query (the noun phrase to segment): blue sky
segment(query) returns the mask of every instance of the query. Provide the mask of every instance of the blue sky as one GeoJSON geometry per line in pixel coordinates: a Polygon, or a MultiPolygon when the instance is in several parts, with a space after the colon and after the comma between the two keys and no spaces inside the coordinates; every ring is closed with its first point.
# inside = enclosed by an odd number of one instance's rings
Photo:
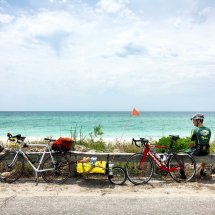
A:
{"type": "Polygon", "coordinates": [[[0,111],[10,111],[14,110],[21,111],[33,110],[38,111],[60,110],[65,111],[122,111],[136,109],[142,111],[215,111],[215,38],[215,2],[207,0],[167,0],[93,0],[89,1],[51,0],[36,1],[30,0],[9,1],[0,0],[0,94],[1,98],[0,111]]]}

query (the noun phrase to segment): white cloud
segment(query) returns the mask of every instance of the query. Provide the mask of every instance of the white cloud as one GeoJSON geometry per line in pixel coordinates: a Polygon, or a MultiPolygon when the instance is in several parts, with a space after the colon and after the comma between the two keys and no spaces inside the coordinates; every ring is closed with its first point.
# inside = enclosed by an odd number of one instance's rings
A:
{"type": "MultiPolygon", "coordinates": [[[[157,100],[161,96],[178,95],[182,97],[196,93],[196,86],[201,86],[205,93],[213,92],[215,84],[214,64],[215,50],[213,22],[206,22],[202,25],[195,25],[195,28],[189,29],[191,12],[178,14],[174,11],[165,13],[165,17],[160,16],[162,4],[150,10],[145,2],[146,10],[139,14],[140,1],[132,1],[132,6],[126,1],[99,1],[97,6],[75,1],[71,8],[68,1],[63,4],[56,4],[54,9],[50,8],[33,9],[30,11],[25,9],[12,11],[9,16],[14,17],[10,22],[8,16],[0,26],[0,78],[1,82],[0,89],[0,96],[10,108],[10,103],[6,101],[3,92],[7,91],[7,95],[10,100],[18,98],[26,105],[29,98],[33,98],[28,104],[32,103],[32,109],[36,110],[43,107],[42,102],[49,101],[57,101],[59,110],[63,110],[59,104],[66,100],[71,105],[67,106],[68,110],[73,110],[73,104],[78,104],[81,100],[83,105],[75,109],[88,110],[88,104],[97,109],[99,103],[100,110],[115,110],[120,104],[114,106],[114,102],[123,97],[130,101],[135,97],[142,104],[140,98],[153,96],[157,100]],[[179,28],[183,19],[183,27],[178,32],[172,27],[179,28]],[[128,19],[135,15],[137,19],[128,19]],[[23,83],[24,79],[24,84],[15,85],[14,83],[23,83]],[[101,13],[95,12],[99,9],[101,13]],[[180,18],[176,19],[175,14],[180,18]],[[209,80],[211,85],[207,84],[209,80]]],[[[209,9],[200,11],[199,16],[206,17],[209,13],[209,9]]],[[[52,104],[47,103],[47,109],[53,108],[52,104]]],[[[215,17],[211,16],[212,21],[215,17]]]]}
{"type": "Polygon", "coordinates": [[[194,23],[199,23],[200,24],[206,22],[206,21],[208,18],[210,11],[210,7],[206,7],[208,8],[205,8],[196,15],[196,16],[193,20],[194,23]]]}
{"type": "Polygon", "coordinates": [[[123,46],[129,43],[133,43],[138,44],[141,42],[143,42],[145,37],[146,37],[146,34],[139,28],[133,28],[133,29],[125,31],[122,32],[117,35],[115,40],[111,43],[116,44],[117,44],[121,46],[123,46]]]}
{"type": "Polygon", "coordinates": [[[130,55],[140,55],[144,53],[145,55],[146,51],[146,48],[143,46],[145,45],[144,43],[146,36],[146,34],[139,28],[133,28],[133,29],[126,31],[124,31],[116,35],[116,36],[113,40],[109,42],[108,47],[103,55],[103,57],[112,57],[117,56],[122,57],[126,57],[130,55]]]}
{"type": "MultiPolygon", "coordinates": [[[[96,11],[99,12],[115,13],[125,8],[125,3],[128,3],[128,0],[102,0],[96,4],[97,8],[96,11]]],[[[128,11],[127,12],[128,14],[128,11]]]]}
{"type": "Polygon", "coordinates": [[[50,12],[46,11],[44,12],[38,13],[32,16],[33,15],[24,14],[19,17],[15,18],[10,16],[6,16],[0,17],[0,21],[3,21],[9,23],[14,18],[14,22],[6,26],[5,30],[6,31],[2,32],[2,36],[4,36],[4,34],[7,41],[11,40],[14,42],[18,42],[23,41],[27,39],[33,39],[39,36],[46,37],[53,35],[56,32],[71,32],[74,30],[74,26],[75,20],[69,13],[65,12],[50,12]]]}
{"type": "Polygon", "coordinates": [[[132,14],[132,11],[126,8],[126,9],[121,10],[119,15],[122,17],[124,17],[128,16],[132,14]]]}
{"type": "Polygon", "coordinates": [[[11,23],[11,22],[14,18],[15,17],[7,14],[0,14],[0,22],[5,23],[11,23]]]}
{"type": "Polygon", "coordinates": [[[207,17],[210,11],[210,7],[208,7],[204,9],[200,12],[199,11],[199,16],[207,17]]]}
{"type": "Polygon", "coordinates": [[[179,29],[181,25],[181,20],[178,18],[177,18],[174,24],[174,27],[177,29],[179,29]]]}
{"type": "Polygon", "coordinates": [[[0,3],[8,7],[10,5],[4,0],[0,0],[0,3]]]}

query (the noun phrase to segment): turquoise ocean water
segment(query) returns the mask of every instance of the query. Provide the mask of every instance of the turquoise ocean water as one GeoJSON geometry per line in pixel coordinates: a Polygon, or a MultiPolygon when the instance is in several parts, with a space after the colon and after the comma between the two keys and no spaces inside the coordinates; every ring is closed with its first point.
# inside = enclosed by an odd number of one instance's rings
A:
{"type": "MultiPolygon", "coordinates": [[[[93,127],[100,125],[103,125],[102,130],[104,133],[103,138],[116,138],[120,139],[129,118],[131,112],[107,112],[103,111],[95,112],[52,112],[33,112],[29,111],[25,112],[12,112],[2,111],[0,114],[0,138],[6,138],[7,133],[27,135],[28,138],[41,138],[49,136],[56,138],[60,136],[66,137],[70,137],[71,125],[74,132],[75,126],[77,129],[78,138],[81,128],[84,136],[93,131],[93,127]]],[[[163,136],[167,136],[171,134],[180,135],[181,137],[190,136],[191,129],[194,128],[192,121],[190,121],[191,116],[197,112],[151,112],[139,111],[140,116],[131,116],[130,120],[123,136],[124,139],[145,137],[147,138],[151,137],[157,139],[163,136]]],[[[215,129],[215,112],[202,112],[205,116],[204,125],[211,128],[213,140],[215,137],[214,131],[215,129]]]]}

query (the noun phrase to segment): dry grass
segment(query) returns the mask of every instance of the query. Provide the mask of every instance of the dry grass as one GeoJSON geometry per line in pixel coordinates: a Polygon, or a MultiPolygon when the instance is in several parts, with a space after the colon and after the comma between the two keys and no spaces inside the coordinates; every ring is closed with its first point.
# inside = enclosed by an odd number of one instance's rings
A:
{"type": "MultiPolygon", "coordinates": [[[[120,143],[119,142],[117,139],[115,141],[111,142],[105,142],[102,140],[97,140],[97,141],[90,139],[91,140],[86,140],[78,141],[74,144],[73,145],[71,149],[72,150],[74,149],[75,144],[84,146],[88,148],[93,149],[100,151],[112,153],[110,152],[117,152],[134,153],[141,152],[143,148],[144,147],[141,147],[139,148],[134,145],[131,144],[131,141],[124,141],[120,143]]],[[[27,151],[32,151],[30,152],[37,151],[44,151],[44,147],[32,146],[29,147],[24,149],[27,151]]],[[[9,143],[7,144],[0,140],[0,145],[10,150],[15,150],[18,148],[18,144],[16,147],[10,145],[9,143]]],[[[27,143],[34,144],[47,144],[47,141],[37,139],[39,140],[34,140],[32,141],[26,140],[27,143]]],[[[215,140],[214,140],[210,142],[210,155],[214,150],[215,152],[215,140]]],[[[151,139],[150,140],[150,144],[154,144],[156,142],[151,139]]]]}

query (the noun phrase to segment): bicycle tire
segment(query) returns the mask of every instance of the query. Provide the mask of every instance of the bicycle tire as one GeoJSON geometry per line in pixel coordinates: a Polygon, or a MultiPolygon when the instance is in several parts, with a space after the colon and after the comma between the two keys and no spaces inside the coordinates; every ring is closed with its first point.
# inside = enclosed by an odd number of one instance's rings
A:
{"type": "Polygon", "coordinates": [[[183,182],[187,182],[191,180],[194,176],[196,171],[196,163],[194,158],[190,155],[185,152],[178,152],[180,153],[176,153],[171,156],[169,162],[169,169],[175,167],[182,167],[180,166],[184,164],[184,171],[186,178],[180,178],[180,169],[178,169],[174,171],[169,172],[171,177],[176,181],[180,183],[183,182]],[[177,156],[180,155],[182,156],[177,156]]]}
{"type": "Polygon", "coordinates": [[[43,161],[41,165],[41,170],[50,169],[54,168],[53,170],[49,170],[47,171],[41,172],[41,174],[44,180],[48,183],[54,183],[59,184],[63,183],[70,177],[71,173],[71,162],[69,158],[66,155],[58,153],[52,153],[52,154],[52,158],[49,154],[43,161]],[[56,161],[56,164],[54,166],[52,159],[53,156],[54,160],[56,161]]]}
{"type": "Polygon", "coordinates": [[[137,153],[129,157],[129,158],[126,164],[126,173],[128,178],[130,182],[136,185],[142,184],[146,184],[151,178],[153,173],[153,164],[152,159],[148,156],[146,156],[146,159],[140,171],[139,167],[144,154],[142,153],[137,153]]]}
{"type": "Polygon", "coordinates": [[[108,178],[111,183],[115,185],[123,185],[125,182],[127,178],[125,170],[121,167],[120,166],[116,166],[114,167],[113,168],[113,175],[108,175],[108,178]]]}
{"type": "Polygon", "coordinates": [[[22,176],[24,168],[24,163],[23,156],[19,154],[17,154],[17,159],[12,164],[14,157],[15,159],[16,152],[7,152],[1,156],[0,159],[0,181],[4,182],[5,183],[12,183],[16,181],[22,176]]]}

